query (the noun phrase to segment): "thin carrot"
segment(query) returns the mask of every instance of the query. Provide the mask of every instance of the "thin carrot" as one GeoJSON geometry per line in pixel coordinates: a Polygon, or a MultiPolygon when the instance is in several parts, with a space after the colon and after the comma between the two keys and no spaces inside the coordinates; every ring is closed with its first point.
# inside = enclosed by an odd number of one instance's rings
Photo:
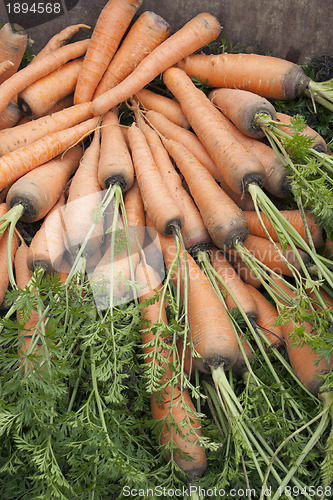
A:
{"type": "Polygon", "coordinates": [[[83,24],[78,24],[72,25],[66,27],[58,33],[56,33],[38,53],[39,54],[35,55],[29,64],[30,65],[34,64],[41,59],[48,56],[53,53],[58,49],[67,44],[79,30],[83,28],[86,29],[90,29],[90,26],[83,24]]]}
{"type": "Polygon", "coordinates": [[[142,60],[146,56],[169,36],[170,32],[170,25],[161,17],[155,13],[150,11],[145,11],[134,23],[126,35],[119,48],[112,59],[94,93],[94,98],[97,97],[118,84],[128,76],[142,60]]]}
{"type": "Polygon", "coordinates": [[[161,234],[170,235],[177,228],[181,229],[184,221],[182,212],[174,201],[166,187],[155,163],[150,149],[144,135],[140,129],[133,123],[128,131],[128,137],[135,171],[143,202],[146,210],[152,219],[154,225],[161,234]]]}
{"type": "Polygon", "coordinates": [[[233,191],[241,194],[247,191],[248,185],[252,184],[263,185],[265,179],[266,173],[261,163],[252,155],[227,131],[221,114],[214,106],[205,94],[199,89],[194,84],[184,71],[174,67],[169,69],[164,73],[163,78],[164,82],[176,98],[181,105],[184,113],[196,134],[207,150],[219,170],[225,181],[233,191]]]}
{"type": "Polygon", "coordinates": [[[35,82],[24,90],[18,94],[18,103],[21,109],[26,115],[35,119],[40,117],[48,113],[58,101],[74,92],[79,72],[81,68],[83,59],[82,58],[66,63],[58,69],[52,72],[35,82]]]}
{"type": "Polygon", "coordinates": [[[79,75],[74,97],[74,104],[90,101],[102,77],[117,49],[121,40],[134,16],[141,4],[143,0],[108,0],[98,17],[84,60],[82,68],[79,75]]]}
{"type": "Polygon", "coordinates": [[[215,181],[210,174],[190,152],[182,145],[175,141],[167,140],[163,140],[164,145],[171,156],[175,161],[179,169],[184,176],[189,187],[193,198],[200,212],[201,216],[214,244],[220,248],[232,248],[236,242],[244,241],[248,234],[248,227],[246,221],[237,205],[229,198],[215,181]]]}
{"type": "Polygon", "coordinates": [[[0,132],[0,156],[4,155],[24,146],[26,146],[42,138],[47,135],[76,125],[88,119],[92,116],[89,110],[89,104],[87,103],[69,107],[33,121],[4,130],[0,132]]]}
{"type": "Polygon", "coordinates": [[[14,74],[17,72],[27,46],[27,34],[22,26],[15,23],[5,23],[0,30],[0,62],[8,60],[13,63],[9,69],[0,77],[0,85],[14,74]]]}
{"type": "Polygon", "coordinates": [[[149,83],[157,76],[171,66],[175,64],[187,55],[203,47],[207,44],[216,39],[220,32],[221,28],[219,22],[211,15],[207,13],[201,13],[192,19],[179,30],[162,43],[143,59],[130,75],[121,82],[115,87],[93,100],[91,110],[94,115],[99,115],[104,113],[135,94],[149,83]]]}
{"type": "Polygon", "coordinates": [[[15,100],[11,100],[5,109],[0,115],[0,129],[1,131],[15,126],[20,118],[21,114],[20,108],[15,100]]]}
{"type": "MultiPolygon", "coordinates": [[[[0,306],[3,302],[8,288],[9,282],[8,265],[7,252],[9,232],[7,229],[0,240],[0,261],[1,265],[0,268],[0,306]]],[[[11,261],[13,261],[16,252],[19,244],[19,240],[18,236],[14,233],[12,240],[11,248],[10,253],[11,257],[11,261]]]]}
{"type": "Polygon", "coordinates": [[[199,212],[191,197],[183,186],[180,177],[176,171],[166,150],[157,133],[147,125],[140,122],[139,125],[144,134],[153,156],[155,162],[166,186],[175,201],[182,210],[184,217],[184,223],[181,231],[184,243],[189,252],[206,247],[211,242],[210,237],[199,212]]]}
{"type": "Polygon", "coordinates": [[[28,65],[7,79],[0,87],[0,113],[2,113],[11,100],[19,93],[36,81],[59,68],[61,66],[70,60],[80,57],[86,52],[89,42],[89,40],[82,40],[62,47],[49,55],[46,59],[42,58],[38,61],[31,65],[28,65]]]}
{"type": "MultiPolygon", "coordinates": [[[[306,229],[303,220],[302,216],[299,210],[280,210],[280,214],[286,218],[299,234],[306,242],[309,242],[306,229]]],[[[324,245],[323,230],[318,224],[316,224],[314,215],[309,213],[305,213],[305,218],[315,247],[319,248],[324,245]]],[[[256,212],[254,211],[244,211],[243,213],[248,223],[250,234],[264,238],[267,238],[267,235],[256,212]]],[[[278,235],[275,230],[273,225],[264,214],[260,214],[266,229],[269,234],[274,241],[279,241],[278,235]]]]}
{"type": "Polygon", "coordinates": [[[179,104],[174,100],[164,96],[158,94],[147,89],[143,89],[135,94],[134,98],[139,101],[141,105],[144,109],[151,110],[155,111],[162,114],[168,119],[177,125],[186,129],[191,128],[179,104]]]}
{"type": "MultiPolygon", "coordinates": [[[[311,148],[323,153],[327,153],[327,145],[324,139],[320,134],[307,125],[299,134],[308,136],[312,139],[311,148]]],[[[277,121],[290,125],[292,117],[284,113],[278,112],[276,117],[277,121]]],[[[281,126],[280,129],[290,135],[294,135],[292,129],[286,126],[286,127],[281,126]]]]}
{"type": "Polygon", "coordinates": [[[8,153],[0,158],[0,189],[3,189],[12,182],[24,174],[64,152],[67,148],[71,147],[93,131],[97,122],[96,117],[75,126],[46,136],[27,146],[24,146],[15,151],[8,153]]]}

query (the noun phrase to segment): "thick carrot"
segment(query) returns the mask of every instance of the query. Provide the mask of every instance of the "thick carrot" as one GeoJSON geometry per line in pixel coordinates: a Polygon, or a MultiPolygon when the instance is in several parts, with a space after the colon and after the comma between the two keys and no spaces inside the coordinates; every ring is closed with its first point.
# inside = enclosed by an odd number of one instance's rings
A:
{"type": "Polygon", "coordinates": [[[184,71],[174,67],[169,69],[164,73],[163,78],[166,85],[180,103],[184,113],[196,134],[207,150],[224,179],[231,189],[238,193],[245,193],[249,184],[257,184],[261,187],[265,180],[266,173],[261,163],[252,155],[229,133],[224,125],[224,121],[221,114],[202,91],[198,89],[184,71]]]}
{"type": "Polygon", "coordinates": [[[172,234],[175,228],[182,229],[184,220],[182,211],[178,207],[166,187],[154,160],[148,144],[142,131],[133,123],[128,131],[128,137],[135,171],[145,209],[151,217],[154,225],[161,234],[167,235],[172,234]]]}
{"type": "MultiPolygon", "coordinates": [[[[302,216],[299,210],[280,210],[280,214],[284,216],[297,231],[300,236],[307,242],[309,241],[303,221],[302,216]]],[[[248,223],[250,234],[264,238],[267,238],[267,235],[256,212],[254,211],[244,211],[243,213],[248,223]]],[[[319,248],[324,245],[323,231],[321,227],[316,224],[314,215],[306,212],[305,216],[308,227],[315,247],[319,248]]],[[[268,232],[274,241],[279,241],[278,236],[273,225],[264,214],[260,214],[268,232]]]]}
{"type": "Polygon", "coordinates": [[[91,101],[96,88],[116,51],[124,35],[138,8],[139,8],[143,0],[109,0],[99,15],[94,29],[91,38],[78,79],[77,85],[75,90],[74,99],[74,104],[91,101]]]}
{"type": "Polygon", "coordinates": [[[114,87],[127,77],[146,56],[169,36],[170,32],[170,25],[161,17],[155,13],[150,11],[144,11],[132,26],[112,59],[95,91],[94,98],[114,87]]]}
{"type": "Polygon", "coordinates": [[[27,46],[27,34],[22,26],[18,25],[19,24],[5,23],[0,30],[0,62],[8,60],[14,64],[0,77],[0,85],[14,74],[17,72],[27,46]]]}
{"type": "Polygon", "coordinates": [[[10,209],[20,205],[23,209],[20,219],[25,222],[32,222],[40,220],[48,213],[55,204],[65,189],[67,181],[76,169],[82,155],[82,150],[81,146],[76,146],[67,152],[64,156],[60,156],[52,160],[29,172],[13,183],[8,192],[6,199],[6,204],[10,209]]]}
{"type": "Polygon", "coordinates": [[[58,101],[74,92],[79,72],[82,65],[83,58],[69,62],[35,82],[24,90],[18,94],[18,103],[24,114],[35,119],[40,117],[48,113],[58,101]]]}
{"type": "MultiPolygon", "coordinates": [[[[92,116],[89,110],[89,103],[85,103],[78,105],[69,107],[55,113],[21,125],[4,130],[0,132],[0,156],[4,155],[24,146],[26,146],[38,140],[47,135],[76,125],[88,119],[92,116]]],[[[16,105],[17,109],[19,110],[18,106],[16,105]]]]}
{"type": "Polygon", "coordinates": [[[236,242],[244,241],[248,234],[248,226],[238,206],[229,198],[215,181],[210,174],[190,152],[182,144],[169,140],[163,140],[165,146],[167,150],[176,163],[179,169],[184,176],[196,204],[206,227],[215,245],[220,248],[232,248],[236,242]]]}
{"type": "Polygon", "coordinates": [[[21,112],[19,107],[16,101],[14,99],[9,102],[9,103],[6,108],[0,115],[0,129],[1,131],[15,126],[17,123],[21,115],[21,112]]]}
{"type": "Polygon", "coordinates": [[[80,57],[86,52],[89,42],[89,40],[82,40],[62,47],[49,55],[46,59],[42,58],[38,61],[31,65],[30,64],[14,74],[3,83],[0,88],[0,113],[2,113],[11,100],[19,93],[36,81],[59,68],[61,66],[70,60],[80,57]]]}
{"type": "Polygon", "coordinates": [[[225,116],[234,123],[237,128],[244,134],[253,138],[262,138],[266,136],[257,123],[255,118],[258,114],[263,113],[270,116],[274,121],[276,118],[276,111],[274,107],[267,99],[256,94],[245,90],[230,88],[219,88],[213,90],[209,95],[209,97],[225,116]]]}
{"type": "MultiPolygon", "coordinates": [[[[313,129],[307,125],[299,134],[308,136],[312,139],[311,148],[323,153],[327,153],[327,145],[323,137],[317,132],[313,129]]],[[[278,112],[277,115],[277,121],[290,125],[292,117],[284,113],[278,112]]],[[[293,135],[293,130],[290,128],[281,126],[280,129],[290,135],[293,135]]]]}
{"type": "Polygon", "coordinates": [[[134,179],[134,170],[132,160],[119,123],[118,115],[116,110],[112,110],[103,117],[101,124],[101,144],[100,157],[98,169],[98,179],[101,186],[106,189],[113,185],[118,184],[124,193],[132,186],[134,179]]]}
{"type": "Polygon", "coordinates": [[[57,202],[45,218],[40,228],[35,234],[31,241],[28,252],[27,259],[27,263],[30,270],[34,271],[38,266],[44,269],[46,273],[51,274],[62,269],[61,269],[65,247],[64,243],[62,219],[63,208],[65,204],[65,196],[62,194],[57,202]]]}
{"type": "MultiPolygon", "coordinates": [[[[74,259],[75,258],[87,236],[95,218],[99,206],[102,201],[103,195],[101,187],[98,181],[98,164],[100,152],[100,134],[97,130],[90,145],[85,151],[78,168],[73,177],[69,188],[66,206],[64,213],[65,246],[74,259]]],[[[104,236],[103,225],[103,217],[101,217],[85,245],[83,252],[83,256],[87,258],[93,254],[101,245],[104,236]]]]}
{"type": "Polygon", "coordinates": [[[134,98],[139,101],[142,107],[148,110],[152,110],[162,114],[168,119],[177,125],[186,129],[191,128],[179,104],[174,100],[164,96],[155,93],[147,89],[143,89],[135,94],[134,98]]]}
{"type": "MultiPolygon", "coordinates": [[[[247,285],[242,280],[222,252],[215,247],[212,247],[210,251],[211,262],[215,270],[221,278],[231,290],[236,297],[246,315],[256,321],[259,316],[259,309],[254,299],[247,289],[247,285]]],[[[221,281],[217,280],[220,289],[226,293],[226,297],[225,298],[228,309],[232,309],[237,308],[232,298],[225,288],[221,281]]]]}
{"type": "Polygon", "coordinates": [[[199,212],[191,197],[184,188],[181,180],[172,163],[168,153],[162,143],[157,133],[150,127],[144,123],[140,123],[140,128],[143,132],[150,148],[155,162],[158,168],[164,182],[173,198],[182,211],[184,216],[184,223],[181,231],[184,243],[189,252],[206,247],[211,242],[210,237],[199,212]]]}
{"type": "MultiPolygon", "coordinates": [[[[192,481],[201,476],[206,469],[207,464],[204,450],[197,442],[201,435],[200,422],[196,416],[194,407],[187,389],[182,388],[180,384],[170,383],[151,395],[151,406],[152,416],[159,428],[159,443],[163,447],[172,445],[172,451],[167,452],[168,458],[172,454],[173,459],[192,481]]],[[[142,311],[142,341],[144,354],[147,355],[145,362],[153,362],[153,347],[148,347],[147,344],[154,341],[158,342],[160,337],[166,343],[165,347],[159,347],[159,359],[155,361],[162,368],[161,386],[173,376],[169,363],[177,364],[174,353],[167,346],[172,340],[162,336],[161,332],[150,329],[160,318],[160,301],[145,306],[145,301],[150,299],[161,288],[159,276],[150,266],[139,264],[136,274],[136,279],[139,284],[146,286],[140,300],[143,306],[142,311]]],[[[167,325],[167,319],[164,305],[162,305],[161,321],[167,325]]]]}
{"type": "Polygon", "coordinates": [[[58,49],[67,44],[73,37],[81,28],[90,29],[90,27],[84,24],[77,24],[75,25],[71,25],[66,27],[60,32],[55,34],[39,52],[33,58],[29,64],[34,64],[41,59],[48,56],[53,53],[58,49]]]}
{"type": "Polygon", "coordinates": [[[171,66],[175,64],[187,55],[203,47],[215,39],[219,35],[221,28],[218,20],[208,13],[201,13],[192,19],[184,26],[157,47],[141,61],[131,74],[116,86],[95,99],[93,101],[91,108],[92,114],[99,115],[104,113],[135,94],[149,83],[157,76],[171,66]]]}
{"type": "Polygon", "coordinates": [[[94,130],[97,122],[97,118],[93,118],[73,127],[48,135],[27,146],[24,146],[10,153],[8,153],[0,158],[0,189],[3,189],[21,176],[62,153],[68,148],[80,141],[94,130]]]}

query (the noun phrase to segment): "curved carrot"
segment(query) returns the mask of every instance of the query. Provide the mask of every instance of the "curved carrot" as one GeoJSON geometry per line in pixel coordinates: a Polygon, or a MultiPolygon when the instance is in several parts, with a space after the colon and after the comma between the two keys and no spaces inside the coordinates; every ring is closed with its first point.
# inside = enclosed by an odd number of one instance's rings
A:
{"type": "Polygon", "coordinates": [[[12,152],[5,155],[0,158],[0,189],[4,189],[9,184],[17,179],[24,174],[57,156],[81,140],[93,131],[97,122],[96,117],[75,126],[46,136],[27,146],[22,147],[12,152]]]}
{"type": "Polygon", "coordinates": [[[35,119],[48,113],[57,102],[70,94],[74,91],[80,69],[82,65],[82,59],[76,59],[65,64],[55,71],[47,75],[35,82],[24,90],[18,94],[18,103],[24,114],[35,119]]]}
{"type": "Polygon", "coordinates": [[[134,23],[125,37],[111,61],[95,91],[94,98],[97,97],[118,84],[128,76],[142,60],[146,56],[169,36],[170,32],[170,25],[161,17],[155,13],[150,11],[145,11],[134,23]]]}
{"type": "Polygon", "coordinates": [[[207,150],[225,181],[232,190],[238,193],[243,193],[247,191],[247,185],[254,183],[260,186],[264,183],[266,174],[264,168],[257,158],[247,152],[243,146],[229,133],[224,125],[224,121],[221,114],[201,90],[197,88],[185,72],[180,69],[173,67],[164,72],[163,78],[164,82],[179,102],[182,108],[184,113],[196,134],[207,150]]]}
{"type": "Polygon", "coordinates": [[[0,30],[0,62],[8,60],[12,62],[11,66],[5,73],[0,76],[0,85],[2,83],[16,73],[22,60],[27,44],[27,34],[22,26],[18,25],[19,24],[5,23],[0,30]]]}
{"type": "Polygon", "coordinates": [[[90,101],[93,97],[95,90],[118,47],[120,42],[142,1],[143,0],[109,0],[106,4],[99,15],[94,29],[91,38],[78,79],[77,85],[75,90],[74,99],[74,104],[90,101]]]}
{"type": "Polygon", "coordinates": [[[221,248],[232,248],[236,242],[244,241],[248,234],[248,227],[240,209],[224,192],[215,181],[210,174],[190,152],[182,145],[175,141],[167,140],[163,140],[164,144],[167,150],[176,163],[179,169],[184,176],[206,227],[215,245],[221,248]]]}
{"type": "Polygon", "coordinates": [[[171,66],[175,64],[187,55],[203,47],[215,39],[219,35],[221,28],[219,22],[211,15],[207,13],[201,13],[192,19],[179,30],[167,39],[146,56],[130,75],[121,82],[115,87],[93,100],[91,110],[94,115],[101,115],[135,94],[149,83],[157,76],[171,66]]]}
{"type": "Polygon", "coordinates": [[[59,68],[62,65],[72,59],[75,59],[82,56],[86,51],[90,40],[82,40],[62,47],[49,55],[46,59],[42,58],[38,61],[31,65],[30,64],[14,74],[3,83],[0,88],[0,113],[2,113],[11,100],[20,92],[36,81],[59,68]]]}
{"type": "MultiPolygon", "coordinates": [[[[4,130],[0,132],[0,156],[4,155],[24,146],[26,146],[38,140],[47,135],[76,125],[88,119],[92,116],[89,110],[89,103],[86,103],[69,107],[33,121],[4,130]]],[[[15,104],[17,108],[19,107],[15,104]]]]}
{"type": "Polygon", "coordinates": [[[171,121],[177,125],[186,129],[191,128],[179,104],[174,100],[164,96],[155,93],[147,89],[143,89],[135,94],[134,98],[139,101],[142,107],[148,110],[153,110],[163,115],[171,121]]]}
{"type": "MultiPolygon", "coordinates": [[[[311,148],[323,153],[327,153],[327,145],[325,141],[321,135],[313,129],[307,125],[299,134],[308,136],[312,139],[311,148]]],[[[278,112],[276,117],[279,122],[289,125],[291,122],[292,117],[284,113],[278,112]]],[[[290,135],[294,135],[292,129],[288,127],[278,126],[283,131],[290,135]]]]}
{"type": "Polygon", "coordinates": [[[183,216],[182,212],[174,201],[163,182],[161,175],[155,163],[150,149],[144,135],[140,129],[133,123],[128,131],[128,137],[135,171],[143,202],[146,210],[152,219],[154,225],[160,233],[165,235],[172,234],[175,227],[182,228],[183,224],[183,216]]]}

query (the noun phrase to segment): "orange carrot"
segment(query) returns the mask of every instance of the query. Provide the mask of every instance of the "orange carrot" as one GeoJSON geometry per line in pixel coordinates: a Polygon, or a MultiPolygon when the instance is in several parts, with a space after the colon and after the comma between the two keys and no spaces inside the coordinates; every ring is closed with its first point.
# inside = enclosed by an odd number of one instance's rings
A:
{"type": "Polygon", "coordinates": [[[61,66],[70,60],[80,57],[86,52],[89,42],[89,40],[82,40],[62,47],[49,55],[46,59],[42,58],[38,61],[31,65],[30,64],[14,74],[3,83],[0,88],[0,113],[2,113],[11,100],[19,93],[36,81],[59,68],[61,66]]]}
{"type": "Polygon", "coordinates": [[[10,208],[20,205],[24,208],[20,220],[27,222],[33,222],[42,219],[51,209],[55,204],[64,190],[67,182],[69,178],[77,168],[80,159],[82,155],[82,150],[81,146],[76,146],[67,152],[64,156],[60,156],[52,160],[29,172],[13,183],[8,192],[6,199],[7,206],[10,208]]]}
{"type": "Polygon", "coordinates": [[[121,40],[134,16],[141,4],[143,0],[109,0],[99,15],[91,37],[90,43],[85,56],[82,68],[79,75],[74,97],[74,104],[90,101],[93,97],[95,90],[117,49],[121,40]]]}
{"type": "Polygon", "coordinates": [[[21,109],[26,115],[35,119],[48,113],[57,102],[70,94],[74,91],[83,59],[82,58],[69,62],[35,82],[24,90],[18,94],[18,103],[21,109]]]}
{"type": "Polygon", "coordinates": [[[196,76],[213,87],[219,87],[236,88],[250,91],[264,97],[285,100],[293,99],[302,94],[309,84],[309,79],[305,74],[301,67],[289,61],[273,57],[254,54],[229,54],[226,53],[218,55],[208,55],[200,54],[190,55],[177,65],[189,75],[196,76]]]}
{"type": "Polygon", "coordinates": [[[170,25],[161,17],[155,13],[150,11],[144,11],[132,26],[111,61],[95,91],[94,98],[114,87],[127,77],[146,56],[169,36],[170,32],[170,25]]]}
{"type": "Polygon", "coordinates": [[[184,218],[184,224],[181,232],[185,246],[189,252],[203,248],[208,246],[211,240],[200,214],[191,197],[184,188],[180,178],[173,166],[168,153],[164,147],[156,132],[144,123],[140,123],[140,128],[144,134],[153,156],[155,162],[166,186],[174,200],[183,212],[184,218]]]}
{"type": "MultiPolygon", "coordinates": [[[[103,197],[101,186],[99,185],[97,176],[100,151],[100,134],[97,130],[90,145],[85,151],[78,168],[72,179],[69,189],[66,207],[64,212],[65,246],[74,259],[79,251],[96,217],[96,212],[103,197]]],[[[103,240],[103,218],[102,216],[96,225],[91,236],[87,242],[82,255],[87,258],[93,254],[100,246],[103,240]]]]}
{"type": "MultiPolygon", "coordinates": [[[[307,235],[301,214],[299,210],[280,210],[280,214],[284,216],[297,231],[302,238],[307,242],[309,241],[307,235]]],[[[268,238],[262,225],[256,212],[254,211],[244,211],[243,213],[248,223],[250,234],[264,238],[268,238]]],[[[323,230],[315,222],[314,214],[306,213],[305,216],[314,245],[314,246],[318,248],[324,245],[323,230]]],[[[274,241],[279,241],[278,236],[273,225],[264,214],[261,214],[262,219],[269,234],[274,241]]]]}
{"type": "Polygon", "coordinates": [[[12,152],[5,155],[0,158],[0,189],[4,188],[9,184],[31,170],[57,156],[92,132],[95,128],[97,121],[95,117],[75,126],[46,136],[27,146],[24,146],[12,152]]]}
{"type": "Polygon", "coordinates": [[[9,60],[5,60],[0,63],[0,77],[11,68],[14,66],[14,63],[9,60]]]}
{"type": "Polygon", "coordinates": [[[53,36],[47,43],[38,53],[38,54],[34,56],[29,65],[34,64],[41,59],[50,55],[63,46],[66,45],[81,28],[90,29],[90,27],[84,24],[77,24],[75,25],[71,25],[66,27],[61,31],[53,36]]]}
{"type": "MultiPolygon", "coordinates": [[[[211,262],[215,270],[222,279],[228,286],[236,297],[244,312],[252,319],[257,320],[259,316],[259,309],[254,299],[247,289],[247,285],[243,282],[235,270],[221,251],[214,247],[212,247],[210,252],[211,262]]],[[[232,298],[223,285],[221,281],[217,280],[219,286],[226,294],[225,301],[226,299],[226,304],[229,310],[237,308],[232,298]]]]}
{"type": "Polygon", "coordinates": [[[161,234],[170,235],[176,227],[181,230],[184,221],[182,212],[172,198],[163,181],[160,173],[155,163],[150,149],[144,135],[140,129],[133,123],[128,131],[128,137],[135,171],[145,209],[152,219],[154,225],[161,234]]]}
{"type": "Polygon", "coordinates": [[[146,89],[142,89],[134,95],[135,99],[139,101],[142,107],[148,110],[152,110],[162,114],[168,119],[177,125],[186,129],[190,128],[188,121],[184,115],[180,106],[175,100],[163,96],[146,89]]]}
{"type": "Polygon", "coordinates": [[[27,46],[27,35],[24,29],[19,24],[5,23],[0,30],[0,62],[8,60],[13,63],[9,69],[0,77],[0,85],[14,74],[17,72],[27,46]]]}
{"type": "Polygon", "coordinates": [[[164,73],[163,78],[166,85],[180,103],[184,113],[196,134],[207,150],[224,179],[231,189],[238,193],[246,193],[248,184],[258,184],[260,187],[264,183],[266,174],[264,168],[257,158],[252,155],[229,133],[224,125],[221,113],[217,110],[205,94],[199,89],[194,84],[184,71],[177,68],[170,68],[164,73]]]}
{"type": "Polygon", "coordinates": [[[50,115],[57,112],[69,107],[73,106],[73,93],[69,95],[68,95],[62,99],[61,99],[55,103],[55,105],[46,113],[49,115],[50,115]]]}
{"type": "Polygon", "coordinates": [[[62,213],[65,202],[65,196],[62,194],[57,202],[45,218],[40,228],[35,234],[29,247],[27,258],[27,263],[30,270],[34,271],[38,266],[44,269],[46,273],[51,274],[62,269],[61,268],[65,247],[64,246],[62,219],[61,211],[62,213]]]}
{"type": "Polygon", "coordinates": [[[184,176],[189,187],[193,198],[200,212],[201,216],[214,244],[220,248],[232,248],[236,242],[244,241],[248,234],[248,227],[240,209],[224,192],[215,181],[210,174],[190,152],[182,145],[175,141],[167,140],[163,140],[164,144],[169,153],[176,163],[179,169],[184,176]]]}
{"type": "Polygon", "coordinates": [[[236,252],[231,255],[227,256],[229,261],[235,269],[243,281],[248,284],[256,288],[257,289],[261,289],[262,284],[260,280],[256,275],[242,260],[236,252]]]}
{"type": "MultiPolygon", "coordinates": [[[[307,125],[299,134],[301,135],[305,135],[312,138],[311,147],[316,150],[323,153],[327,153],[327,145],[325,141],[321,135],[313,129],[307,125]]],[[[289,125],[291,121],[292,117],[284,113],[278,112],[277,115],[277,121],[289,125]]],[[[288,127],[278,126],[283,131],[290,135],[294,135],[292,129],[288,127]]]]}
{"type": "Polygon", "coordinates": [[[11,100],[4,111],[0,114],[0,130],[8,129],[15,126],[20,118],[21,114],[20,108],[15,100],[11,100]]]}
{"type": "Polygon", "coordinates": [[[216,39],[220,32],[221,28],[219,22],[211,15],[207,13],[201,13],[192,19],[184,26],[157,47],[141,61],[131,74],[116,86],[95,99],[93,101],[91,108],[92,114],[99,115],[104,113],[135,94],[142,89],[156,77],[168,68],[176,63],[191,53],[203,47],[207,44],[216,39]]]}
{"type": "Polygon", "coordinates": [[[130,153],[124,139],[119,122],[116,110],[112,110],[103,117],[101,125],[101,144],[100,157],[98,169],[98,179],[101,186],[106,189],[113,185],[118,184],[124,193],[132,186],[134,178],[134,169],[130,153]]]}
{"type": "Polygon", "coordinates": [[[26,146],[38,140],[47,135],[76,125],[88,119],[92,116],[89,110],[89,104],[87,103],[69,107],[55,113],[21,125],[16,126],[0,132],[0,156],[4,155],[24,146],[26,146]]]}

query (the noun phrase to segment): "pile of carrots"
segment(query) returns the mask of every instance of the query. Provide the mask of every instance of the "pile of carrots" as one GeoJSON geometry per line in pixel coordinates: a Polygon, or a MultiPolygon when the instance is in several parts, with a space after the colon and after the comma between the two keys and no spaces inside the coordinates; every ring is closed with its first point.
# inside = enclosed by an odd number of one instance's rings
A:
{"type": "MultiPolygon", "coordinates": [[[[231,428],[240,435],[263,485],[267,482],[266,467],[280,484],[304,486],[296,477],[304,456],[288,467],[264,444],[265,436],[251,429],[229,380],[229,374],[257,384],[250,365],[256,349],[282,357],[304,390],[323,403],[322,429],[327,425],[332,408],[332,391],[323,384],[332,367],[332,359],[313,350],[306,342],[324,324],[331,328],[333,317],[333,269],[331,236],[301,204],[294,210],[277,208],[293,196],[288,159],[272,147],[258,123],[261,115],[283,125],[284,132],[293,135],[292,118],[278,113],[267,98],[285,100],[312,95],[318,104],[333,110],[333,89],[311,81],[299,66],[276,58],[251,54],[194,54],[218,38],[221,23],[209,13],[201,13],[172,35],[168,22],[153,12],[145,11],[134,20],[143,0],[108,0],[88,38],[72,43],[75,33],[90,28],[83,24],[67,27],[53,38],[23,69],[18,70],[28,41],[23,28],[9,24],[0,29],[0,295],[0,302],[6,304],[6,290],[30,287],[33,274],[41,268],[45,274],[57,274],[66,288],[79,271],[85,273],[95,296],[97,309],[113,309],[134,300],[141,304],[142,338],[141,360],[151,376],[151,412],[166,459],[175,462],[190,485],[195,484],[207,469],[206,447],[195,402],[191,398],[191,379],[201,373],[211,378],[210,389],[214,387],[231,428]],[[184,335],[179,338],[172,334],[167,313],[170,299],[177,305],[184,335]],[[162,74],[165,95],[145,87],[162,74]],[[193,83],[192,75],[214,88],[208,95],[193,83]],[[308,311],[309,322],[298,317],[297,301],[308,311]],[[131,119],[124,125],[122,113],[126,106],[131,119]],[[296,338],[295,330],[303,330],[303,338],[296,338]],[[279,352],[285,347],[287,358],[279,352]]],[[[21,364],[38,346],[38,337],[44,334],[38,311],[33,311],[25,326],[19,358],[21,364]]],[[[333,164],[324,139],[309,127],[303,132],[329,169],[333,164]]],[[[333,463],[326,465],[323,483],[328,486],[333,478],[333,463]]],[[[320,437],[319,431],[309,438],[312,448],[320,437]]],[[[35,368],[26,361],[25,372],[35,368]]],[[[278,489],[271,498],[280,498],[278,489]]]]}

